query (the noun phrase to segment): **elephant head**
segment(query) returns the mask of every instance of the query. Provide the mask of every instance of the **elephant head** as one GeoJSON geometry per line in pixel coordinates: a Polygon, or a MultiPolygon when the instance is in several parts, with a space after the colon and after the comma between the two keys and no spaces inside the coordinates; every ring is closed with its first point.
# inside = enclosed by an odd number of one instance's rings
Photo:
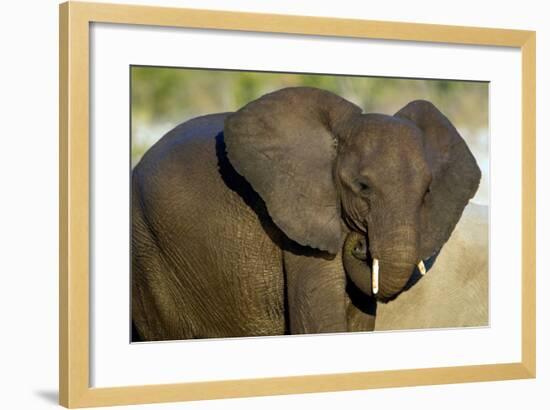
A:
{"type": "Polygon", "coordinates": [[[361,109],[352,103],[332,93],[319,89],[298,87],[283,89],[259,98],[226,118],[224,131],[228,157],[234,168],[247,179],[256,192],[262,197],[273,220],[288,237],[299,244],[326,251],[335,255],[342,251],[344,267],[352,281],[363,291],[383,301],[394,297],[405,287],[416,267],[436,253],[449,238],[467,203],[477,190],[481,173],[471,152],[449,120],[432,104],[426,101],[413,101],[393,116],[378,114],[363,114],[361,109]]]}

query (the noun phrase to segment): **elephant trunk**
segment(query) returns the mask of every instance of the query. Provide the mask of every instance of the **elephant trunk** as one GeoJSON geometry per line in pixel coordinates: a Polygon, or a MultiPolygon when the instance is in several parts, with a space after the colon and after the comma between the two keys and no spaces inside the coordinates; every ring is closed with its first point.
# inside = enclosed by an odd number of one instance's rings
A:
{"type": "Polygon", "coordinates": [[[388,261],[379,261],[378,299],[382,301],[387,301],[392,299],[404,289],[412,274],[415,268],[415,263],[404,263],[388,261]]]}
{"type": "Polygon", "coordinates": [[[383,301],[391,299],[401,292],[406,285],[419,262],[418,249],[418,238],[417,231],[414,227],[408,226],[401,226],[384,236],[385,240],[381,243],[377,241],[370,251],[378,266],[378,298],[383,301]]]}

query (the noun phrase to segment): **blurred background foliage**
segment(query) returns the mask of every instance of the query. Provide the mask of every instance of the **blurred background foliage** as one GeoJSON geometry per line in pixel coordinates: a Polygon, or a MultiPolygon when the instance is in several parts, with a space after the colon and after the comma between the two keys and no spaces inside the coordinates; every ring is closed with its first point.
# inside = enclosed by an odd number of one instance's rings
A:
{"type": "Polygon", "coordinates": [[[436,80],[301,74],[154,67],[132,66],[131,71],[131,93],[132,165],[136,165],[144,152],[161,137],[176,125],[194,117],[219,112],[234,111],[251,101],[265,94],[285,87],[300,86],[311,86],[331,91],[357,104],[366,112],[393,114],[413,99],[426,99],[435,104],[451,121],[466,140],[483,171],[482,183],[474,201],[481,204],[488,204],[488,83],[447,80],[436,80]]]}

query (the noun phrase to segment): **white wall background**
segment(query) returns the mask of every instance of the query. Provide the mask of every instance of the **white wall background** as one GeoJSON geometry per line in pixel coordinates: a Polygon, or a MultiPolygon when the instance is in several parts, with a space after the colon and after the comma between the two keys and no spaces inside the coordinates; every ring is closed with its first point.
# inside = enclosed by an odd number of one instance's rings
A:
{"type": "MultiPolygon", "coordinates": [[[[2,23],[0,27],[0,336],[0,408],[13,409],[55,408],[57,399],[57,338],[58,200],[58,37],[57,0],[29,0],[17,2],[3,2],[1,6],[2,23]]],[[[173,5],[185,7],[418,22],[537,30],[538,112],[538,263],[538,378],[529,380],[347,392],[143,406],[134,408],[188,409],[325,408],[351,408],[412,406],[426,409],[517,408],[545,409],[549,406],[548,391],[550,384],[550,302],[542,298],[550,285],[547,273],[550,267],[545,251],[550,242],[549,217],[542,211],[550,207],[549,183],[550,161],[544,161],[545,154],[550,154],[549,127],[544,114],[550,110],[550,81],[547,75],[550,70],[550,16],[544,1],[526,0],[515,2],[465,0],[453,2],[394,0],[390,2],[358,2],[343,0],[333,2],[278,0],[258,1],[248,0],[183,0],[145,1],[133,0],[134,3],[173,5]]]]}

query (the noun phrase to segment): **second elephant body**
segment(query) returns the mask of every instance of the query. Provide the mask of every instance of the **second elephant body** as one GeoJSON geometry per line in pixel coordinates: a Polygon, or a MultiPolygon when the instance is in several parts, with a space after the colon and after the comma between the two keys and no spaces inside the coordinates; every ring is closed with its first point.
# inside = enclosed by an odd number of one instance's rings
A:
{"type": "Polygon", "coordinates": [[[427,276],[423,278],[410,289],[388,304],[378,304],[377,309],[375,330],[397,330],[471,327],[488,326],[489,319],[488,230],[488,207],[471,203],[466,208],[462,217],[448,242],[438,256],[436,262],[427,276]]]}

